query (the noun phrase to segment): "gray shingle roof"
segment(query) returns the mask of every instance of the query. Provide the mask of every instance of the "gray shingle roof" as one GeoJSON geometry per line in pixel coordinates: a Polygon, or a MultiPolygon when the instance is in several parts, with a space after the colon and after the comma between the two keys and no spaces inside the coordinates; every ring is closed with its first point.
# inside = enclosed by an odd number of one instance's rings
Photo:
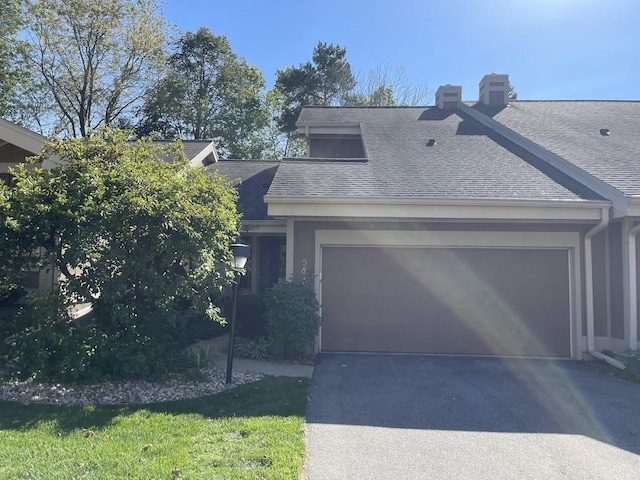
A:
{"type": "Polygon", "coordinates": [[[269,219],[267,212],[267,207],[263,199],[281,162],[274,161],[242,160],[221,160],[205,168],[207,172],[217,172],[229,178],[238,189],[239,197],[239,209],[243,214],[243,220],[262,220],[269,219]]]}
{"type": "MultiPolygon", "coordinates": [[[[514,101],[509,107],[486,112],[499,122],[543,147],[570,162],[629,196],[640,195],[640,102],[636,101],[514,101]],[[609,129],[609,136],[605,136],[600,133],[600,129],[609,129]]],[[[483,107],[475,107],[482,111],[483,107]]]]}
{"type": "Polygon", "coordinates": [[[561,200],[602,199],[597,195],[546,165],[533,165],[520,156],[518,151],[507,144],[499,144],[482,125],[458,112],[445,111],[430,107],[355,108],[316,107],[304,109],[298,124],[360,124],[368,163],[335,163],[304,161],[282,163],[269,190],[269,196],[364,197],[502,199],[536,199],[561,200]],[[429,139],[434,139],[437,143],[430,148],[426,145],[429,139]]]}

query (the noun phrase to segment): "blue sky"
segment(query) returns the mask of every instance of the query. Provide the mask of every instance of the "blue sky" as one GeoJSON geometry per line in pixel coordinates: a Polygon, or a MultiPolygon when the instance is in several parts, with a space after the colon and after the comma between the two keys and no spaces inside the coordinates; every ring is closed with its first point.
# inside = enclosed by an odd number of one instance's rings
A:
{"type": "Polygon", "coordinates": [[[206,26],[214,33],[228,38],[234,51],[262,70],[269,88],[273,85],[276,69],[309,61],[313,48],[320,41],[339,44],[347,49],[347,57],[355,74],[380,66],[403,67],[411,82],[426,82],[434,91],[439,85],[448,83],[462,85],[464,100],[477,100],[478,81],[486,72],[508,73],[520,99],[640,99],[640,0],[326,0],[322,1],[240,0],[217,1],[197,0],[165,0],[163,14],[168,21],[184,31],[206,26]]]}

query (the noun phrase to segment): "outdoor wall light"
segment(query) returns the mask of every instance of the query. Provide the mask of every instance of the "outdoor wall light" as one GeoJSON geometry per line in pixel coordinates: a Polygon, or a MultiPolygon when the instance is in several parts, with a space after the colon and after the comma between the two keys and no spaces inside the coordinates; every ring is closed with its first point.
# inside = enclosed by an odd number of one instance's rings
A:
{"type": "Polygon", "coordinates": [[[236,308],[237,304],[238,288],[239,281],[238,276],[244,274],[244,270],[246,263],[250,256],[250,249],[249,245],[237,243],[230,246],[233,254],[232,267],[234,271],[234,275],[235,283],[233,291],[233,299],[232,314],[230,328],[227,363],[226,380],[226,384],[231,383],[233,362],[235,331],[236,308]]]}

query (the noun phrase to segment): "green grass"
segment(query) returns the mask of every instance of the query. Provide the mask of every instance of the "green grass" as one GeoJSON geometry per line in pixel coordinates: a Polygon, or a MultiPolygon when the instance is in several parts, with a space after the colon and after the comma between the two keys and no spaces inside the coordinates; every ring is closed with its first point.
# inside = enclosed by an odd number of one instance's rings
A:
{"type": "Polygon", "coordinates": [[[136,406],[64,406],[0,402],[0,479],[6,479],[241,479],[295,479],[300,476],[304,454],[303,424],[306,410],[308,379],[268,377],[258,382],[242,386],[228,392],[197,399],[136,406]]]}

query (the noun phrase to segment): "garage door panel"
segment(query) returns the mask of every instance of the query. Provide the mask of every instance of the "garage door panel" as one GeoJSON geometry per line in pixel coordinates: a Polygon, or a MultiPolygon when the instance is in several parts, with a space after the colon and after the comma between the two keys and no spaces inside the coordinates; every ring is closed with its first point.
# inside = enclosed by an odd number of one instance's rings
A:
{"type": "Polygon", "coordinates": [[[322,330],[322,349],[330,351],[372,351],[387,352],[570,356],[568,255],[566,250],[405,248],[360,247],[324,247],[322,258],[322,303],[324,319],[322,330]]]}

